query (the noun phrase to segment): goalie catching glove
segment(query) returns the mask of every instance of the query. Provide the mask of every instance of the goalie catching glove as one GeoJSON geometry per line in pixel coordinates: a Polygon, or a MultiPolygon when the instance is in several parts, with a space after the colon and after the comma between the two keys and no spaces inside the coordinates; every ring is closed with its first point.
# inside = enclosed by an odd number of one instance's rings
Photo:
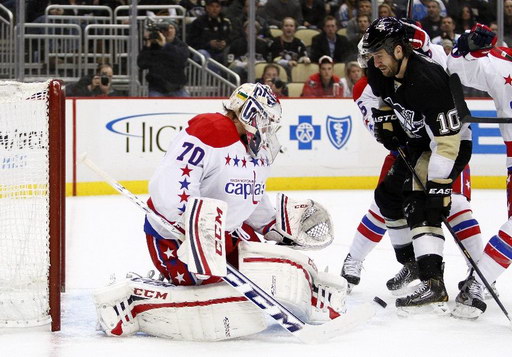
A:
{"type": "Polygon", "coordinates": [[[276,206],[277,210],[276,215],[276,222],[265,235],[266,240],[276,241],[279,244],[287,245],[293,248],[302,249],[321,249],[329,245],[334,239],[332,222],[329,214],[326,209],[316,202],[309,199],[302,201],[296,201],[281,193],[277,194],[277,201],[276,206]]]}

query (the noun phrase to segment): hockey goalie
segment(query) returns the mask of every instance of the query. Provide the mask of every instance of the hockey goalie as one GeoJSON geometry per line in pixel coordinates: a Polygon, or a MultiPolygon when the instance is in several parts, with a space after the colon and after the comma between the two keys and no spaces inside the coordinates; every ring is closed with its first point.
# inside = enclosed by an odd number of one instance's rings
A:
{"type": "Polygon", "coordinates": [[[268,86],[248,83],[237,88],[224,104],[224,113],[199,114],[190,120],[187,127],[172,141],[163,160],[150,181],[148,206],[175,228],[172,232],[152,215],[147,214],[144,229],[151,258],[162,279],[135,277],[96,291],[94,295],[100,328],[109,336],[127,336],[138,332],[179,340],[209,341],[229,339],[256,333],[266,329],[268,322],[261,309],[223,280],[228,262],[305,322],[319,324],[336,318],[345,312],[346,281],[340,276],[318,271],[313,261],[299,250],[323,249],[333,241],[332,223],[328,213],[319,203],[311,200],[295,200],[283,194],[277,194],[275,208],[265,191],[265,183],[280,147],[276,134],[281,116],[281,105],[268,86]]]}

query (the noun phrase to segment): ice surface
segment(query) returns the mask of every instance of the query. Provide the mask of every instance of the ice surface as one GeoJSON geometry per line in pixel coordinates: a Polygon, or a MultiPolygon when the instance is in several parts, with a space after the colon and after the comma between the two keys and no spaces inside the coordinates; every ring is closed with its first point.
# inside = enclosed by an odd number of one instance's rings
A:
{"type": "MultiPolygon", "coordinates": [[[[124,338],[111,338],[96,330],[95,312],[91,296],[92,289],[106,285],[113,273],[121,279],[129,270],[144,274],[152,267],[146,248],[145,238],[142,232],[143,213],[123,196],[97,196],[67,198],[67,292],[63,296],[63,312],[62,331],[55,333],[31,330],[11,331],[0,330],[0,357],[44,357],[161,356],[284,356],[355,356],[507,356],[512,349],[512,331],[507,320],[493,300],[487,300],[489,310],[476,321],[462,321],[450,317],[416,316],[404,319],[396,316],[393,296],[385,289],[385,281],[399,270],[387,236],[366,260],[360,284],[347,299],[348,307],[371,300],[377,295],[388,303],[388,307],[363,326],[321,345],[302,345],[278,326],[274,326],[257,335],[231,341],[208,343],[173,341],[145,336],[136,336],[124,338]]],[[[310,253],[320,269],[328,265],[330,272],[339,272],[360,219],[366,211],[372,198],[372,191],[299,191],[287,193],[293,197],[315,199],[328,208],[334,218],[336,238],[328,250],[310,253]]],[[[505,192],[501,190],[477,190],[472,193],[475,217],[480,221],[485,243],[506,219],[506,203],[505,192]]],[[[457,283],[466,276],[466,265],[452,238],[447,235],[445,247],[445,281],[452,301],[457,293],[457,283]]],[[[512,313],[512,272],[510,268],[498,280],[497,285],[503,304],[512,313]]]]}

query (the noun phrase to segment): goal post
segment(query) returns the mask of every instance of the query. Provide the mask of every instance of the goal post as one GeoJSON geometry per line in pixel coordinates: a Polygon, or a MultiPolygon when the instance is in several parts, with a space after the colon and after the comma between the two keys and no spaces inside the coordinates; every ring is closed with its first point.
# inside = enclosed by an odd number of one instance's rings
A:
{"type": "Polygon", "coordinates": [[[63,287],[64,267],[65,201],[65,136],[64,95],[60,82],[53,80],[40,83],[24,83],[9,81],[0,81],[0,327],[27,327],[51,324],[52,331],[60,331],[60,294],[63,287]]]}

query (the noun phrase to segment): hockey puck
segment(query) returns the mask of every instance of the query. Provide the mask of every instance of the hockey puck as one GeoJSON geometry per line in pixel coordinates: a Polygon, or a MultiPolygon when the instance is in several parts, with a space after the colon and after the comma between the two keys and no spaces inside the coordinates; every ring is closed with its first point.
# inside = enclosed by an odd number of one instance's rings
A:
{"type": "Polygon", "coordinates": [[[380,298],[376,296],[375,296],[373,300],[373,301],[379,305],[384,309],[387,307],[387,303],[383,300],[380,298]]]}

